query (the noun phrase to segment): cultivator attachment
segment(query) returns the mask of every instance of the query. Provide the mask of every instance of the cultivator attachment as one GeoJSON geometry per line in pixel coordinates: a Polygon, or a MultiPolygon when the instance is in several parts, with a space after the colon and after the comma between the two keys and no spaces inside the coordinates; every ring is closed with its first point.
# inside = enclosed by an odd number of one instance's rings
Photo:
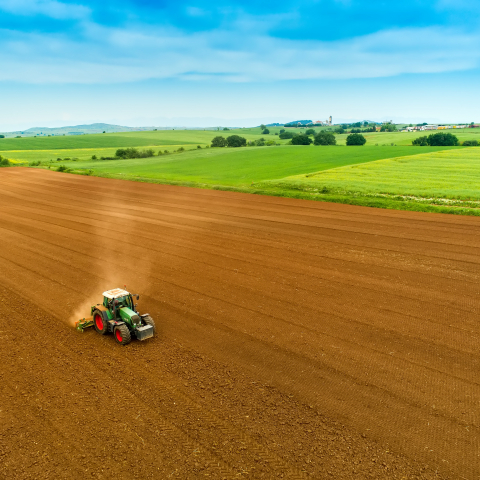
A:
{"type": "Polygon", "coordinates": [[[84,318],[75,322],[75,325],[76,329],[82,332],[83,332],[83,330],[94,325],[93,321],[93,317],[87,317],[85,318],[84,318]]]}

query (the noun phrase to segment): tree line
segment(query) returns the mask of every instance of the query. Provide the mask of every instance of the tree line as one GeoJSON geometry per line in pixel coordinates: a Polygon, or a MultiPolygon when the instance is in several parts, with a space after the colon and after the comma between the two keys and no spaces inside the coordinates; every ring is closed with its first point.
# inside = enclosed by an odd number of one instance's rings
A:
{"type": "MultiPolygon", "coordinates": [[[[449,133],[442,132],[438,132],[427,136],[422,136],[417,138],[412,141],[412,145],[419,146],[456,146],[461,145],[456,135],[449,133]]],[[[464,146],[478,146],[479,142],[476,140],[466,140],[461,144],[464,146]]]]}
{"type": "MultiPolygon", "coordinates": [[[[303,133],[297,134],[292,132],[288,132],[283,129],[280,132],[279,138],[284,139],[290,139],[289,144],[294,145],[321,145],[337,145],[335,134],[326,131],[316,133],[312,128],[303,133]]],[[[213,148],[230,147],[240,147],[247,146],[247,142],[246,138],[236,135],[232,135],[226,138],[222,136],[217,136],[213,138],[211,145],[213,148]]],[[[364,145],[366,141],[365,137],[359,133],[354,133],[347,136],[346,145],[364,145]]],[[[248,146],[254,146],[275,145],[276,141],[266,141],[262,138],[257,140],[248,142],[248,146]]]]}

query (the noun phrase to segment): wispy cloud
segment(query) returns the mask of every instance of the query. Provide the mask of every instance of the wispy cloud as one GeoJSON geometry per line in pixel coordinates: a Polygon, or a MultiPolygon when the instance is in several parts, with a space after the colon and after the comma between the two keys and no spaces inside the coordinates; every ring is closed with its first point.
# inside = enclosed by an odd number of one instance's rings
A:
{"type": "MultiPolygon", "coordinates": [[[[134,82],[139,80],[178,78],[186,81],[261,82],[288,80],[377,78],[408,74],[435,73],[476,69],[480,63],[480,30],[469,25],[391,26],[367,33],[359,33],[325,39],[320,34],[301,35],[302,27],[315,10],[319,19],[335,18],[332,8],[339,8],[350,16],[359,6],[356,0],[325,2],[300,0],[289,9],[279,0],[283,10],[277,8],[268,13],[255,2],[211,4],[197,0],[190,2],[136,2],[132,0],[105,1],[94,8],[93,0],[78,0],[78,3],[54,0],[0,0],[0,10],[18,18],[33,17],[25,28],[2,28],[0,15],[0,81],[46,84],[100,84],[134,82]],[[195,19],[208,18],[215,23],[206,28],[188,28],[171,19],[178,14],[195,19]],[[54,19],[54,27],[42,29],[38,16],[54,19]],[[146,16],[145,8],[163,9],[164,14],[146,16]],[[100,18],[122,18],[113,24],[100,18]],[[306,2],[313,9],[305,15],[306,2]],[[63,21],[69,27],[62,30],[63,21]]],[[[432,8],[447,10],[454,0],[437,0],[432,8]]],[[[456,8],[467,8],[464,0],[455,0],[456,8]]]]}
{"type": "Polygon", "coordinates": [[[332,41],[292,40],[272,37],[257,23],[238,23],[236,29],[228,30],[220,29],[204,32],[187,33],[175,28],[130,27],[122,28],[111,28],[85,21],[81,25],[82,30],[81,39],[72,39],[65,35],[18,32],[5,30],[0,33],[3,45],[0,55],[0,80],[36,83],[81,83],[85,84],[131,82],[148,79],[178,78],[191,81],[210,80],[237,82],[314,79],[342,79],[386,77],[409,73],[434,73],[473,69],[480,65],[479,33],[463,33],[451,28],[435,27],[392,29],[345,40],[332,41]]]}
{"type": "Polygon", "coordinates": [[[0,10],[22,16],[29,16],[42,15],[59,20],[76,19],[85,19],[90,15],[91,9],[83,5],[65,3],[54,0],[0,0],[0,10]]]}

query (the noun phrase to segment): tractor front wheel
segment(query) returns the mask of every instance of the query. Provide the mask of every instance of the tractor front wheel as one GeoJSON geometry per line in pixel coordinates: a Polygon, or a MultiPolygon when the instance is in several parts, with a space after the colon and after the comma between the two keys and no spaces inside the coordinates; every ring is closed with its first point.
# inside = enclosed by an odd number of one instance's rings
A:
{"type": "Polygon", "coordinates": [[[145,325],[149,325],[153,327],[153,332],[155,335],[156,331],[155,323],[153,319],[153,318],[148,315],[144,317],[142,317],[142,319],[145,325]]]}
{"type": "Polygon", "coordinates": [[[93,319],[94,327],[97,332],[102,335],[104,335],[108,333],[108,325],[104,315],[99,310],[95,310],[93,314],[93,319]]]}
{"type": "Polygon", "coordinates": [[[130,343],[131,341],[131,335],[129,330],[127,326],[125,325],[120,325],[115,327],[114,331],[114,335],[116,342],[122,345],[126,345],[130,343]]]}

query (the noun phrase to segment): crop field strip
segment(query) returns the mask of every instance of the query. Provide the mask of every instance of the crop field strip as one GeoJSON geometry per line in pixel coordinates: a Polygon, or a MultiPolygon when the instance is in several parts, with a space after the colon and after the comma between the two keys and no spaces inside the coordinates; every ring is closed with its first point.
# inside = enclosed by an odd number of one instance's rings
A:
{"type": "MultiPolygon", "coordinates": [[[[285,143],[289,140],[280,140],[277,134],[282,127],[271,127],[269,135],[264,135],[259,128],[235,129],[227,131],[201,130],[167,130],[98,134],[74,135],[63,136],[10,138],[0,139],[0,152],[12,150],[53,150],[65,149],[72,150],[77,149],[134,147],[210,144],[212,138],[218,135],[226,137],[233,134],[244,136],[248,140],[254,140],[262,137],[285,143]]],[[[417,132],[387,132],[363,133],[367,141],[367,145],[389,146],[393,145],[404,146],[411,145],[413,140],[419,137],[427,135],[433,132],[419,131],[417,132]]],[[[457,136],[460,141],[480,139],[480,128],[454,129],[447,131],[457,136]]],[[[347,134],[336,134],[337,145],[345,145],[347,134]]],[[[288,129],[293,133],[305,132],[305,129],[288,129]]]]}
{"type": "Polygon", "coordinates": [[[447,150],[381,160],[371,163],[336,168],[321,172],[295,176],[278,181],[285,185],[289,184],[298,186],[327,188],[333,191],[344,191],[366,193],[381,193],[395,195],[429,196],[452,199],[480,200],[480,194],[478,187],[480,180],[479,176],[480,168],[480,150],[475,147],[458,150],[447,150]]]}
{"type": "MultiPolygon", "coordinates": [[[[142,159],[92,161],[91,156],[96,153],[98,158],[103,154],[90,148],[86,154],[81,150],[69,152],[68,156],[74,158],[78,155],[79,161],[56,162],[57,154],[52,151],[27,151],[5,152],[5,156],[18,161],[46,161],[48,166],[55,168],[60,164],[67,166],[77,173],[85,173],[91,170],[93,175],[142,180],[186,182],[201,183],[208,185],[243,186],[251,186],[251,182],[255,182],[281,178],[288,176],[309,173],[354,164],[367,162],[394,157],[402,157],[445,149],[447,147],[391,147],[387,148],[367,147],[358,148],[336,147],[312,147],[292,146],[270,147],[252,147],[237,149],[199,149],[186,146],[189,151],[181,153],[158,156],[142,159]]],[[[115,155],[113,149],[106,154],[115,155]]]]}
{"type": "Polygon", "coordinates": [[[281,147],[251,147],[240,149],[210,149],[154,158],[125,161],[91,162],[72,163],[70,168],[84,172],[92,168],[95,175],[116,176],[120,178],[127,178],[178,181],[204,183],[208,185],[249,186],[254,182],[282,177],[288,175],[335,168],[346,165],[361,163],[397,156],[407,156],[416,153],[423,153],[422,147],[393,147],[386,149],[371,147],[351,150],[346,147],[320,147],[285,146],[281,147]]]}
{"type": "MultiPolygon", "coordinates": [[[[143,293],[149,312],[157,317],[166,341],[173,338],[197,352],[237,368],[288,393],[321,412],[408,456],[414,463],[417,454],[431,466],[473,479],[478,472],[477,439],[479,406],[473,403],[478,394],[478,255],[480,224],[476,219],[377,211],[352,207],[209,191],[136,184],[32,171],[9,169],[1,179],[1,229],[6,247],[0,254],[7,285],[25,296],[34,278],[38,289],[28,297],[49,311],[51,299],[56,307],[51,313],[60,327],[78,305],[112,281],[119,282],[126,276],[143,293]],[[118,264],[113,259],[129,259],[118,264]]],[[[112,352],[113,340],[85,334],[81,341],[91,350],[98,344],[112,352]]],[[[162,349],[161,337],[147,349],[152,360],[162,349]]],[[[281,457],[285,448],[271,447],[272,452],[281,457]]],[[[301,441],[313,446],[313,439],[301,441]]]]}
{"type": "Polygon", "coordinates": [[[163,130],[161,131],[151,131],[120,133],[40,137],[8,138],[0,139],[0,151],[19,150],[31,151],[40,150],[50,150],[54,152],[58,150],[65,150],[101,148],[138,147],[157,146],[184,145],[209,144],[214,136],[219,135],[227,136],[232,134],[239,133],[249,138],[259,138],[260,131],[251,132],[239,130],[222,132],[195,130],[163,130]]]}

